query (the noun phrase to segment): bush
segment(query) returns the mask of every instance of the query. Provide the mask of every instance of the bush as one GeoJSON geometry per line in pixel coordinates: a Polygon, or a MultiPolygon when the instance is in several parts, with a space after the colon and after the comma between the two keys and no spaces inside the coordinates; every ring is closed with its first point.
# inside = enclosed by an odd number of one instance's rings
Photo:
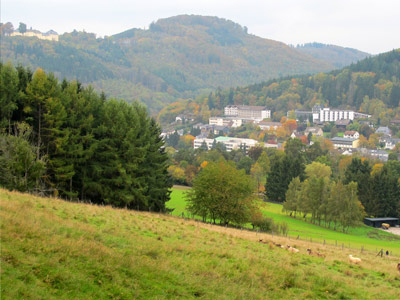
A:
{"type": "Polygon", "coordinates": [[[251,222],[253,227],[253,229],[257,229],[263,232],[272,232],[275,227],[273,220],[270,218],[264,217],[261,212],[256,212],[258,213],[253,214],[251,222]]]}

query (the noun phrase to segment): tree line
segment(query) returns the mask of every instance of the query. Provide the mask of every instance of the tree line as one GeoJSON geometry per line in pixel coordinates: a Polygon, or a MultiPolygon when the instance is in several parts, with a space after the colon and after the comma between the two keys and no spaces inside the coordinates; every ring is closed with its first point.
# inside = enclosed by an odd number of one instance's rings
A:
{"type": "Polygon", "coordinates": [[[373,163],[368,159],[356,157],[339,157],[329,156],[327,150],[323,150],[317,142],[307,148],[299,139],[289,139],[286,144],[284,152],[277,153],[270,161],[270,170],[266,175],[265,193],[267,198],[272,201],[283,203],[288,200],[288,190],[294,180],[298,181],[306,191],[304,197],[302,193],[296,195],[304,200],[302,208],[304,212],[311,213],[313,222],[317,217],[319,222],[321,217],[328,222],[328,216],[320,213],[320,209],[326,209],[323,198],[336,192],[337,185],[343,185],[345,189],[352,183],[356,183],[357,197],[365,209],[366,215],[377,217],[395,217],[400,216],[400,161],[391,160],[385,163],[377,162],[373,163]],[[325,174],[312,168],[319,164],[323,164],[318,169],[326,168],[325,174]],[[309,203],[313,203],[311,211],[303,209],[311,209],[309,203]],[[308,198],[316,196],[313,201],[308,198]],[[309,172],[310,168],[314,171],[309,172]]]}
{"type": "Polygon", "coordinates": [[[97,94],[91,86],[85,87],[78,82],[64,80],[60,83],[52,73],[47,74],[40,68],[33,72],[20,66],[15,68],[10,64],[0,64],[0,88],[1,94],[0,133],[0,185],[6,188],[45,195],[54,195],[65,199],[108,204],[118,207],[146,210],[165,211],[165,202],[169,200],[171,182],[167,170],[168,157],[164,150],[164,142],[160,136],[161,131],[158,125],[147,113],[145,108],[136,103],[128,104],[124,102],[106,98],[104,94],[97,94]]]}

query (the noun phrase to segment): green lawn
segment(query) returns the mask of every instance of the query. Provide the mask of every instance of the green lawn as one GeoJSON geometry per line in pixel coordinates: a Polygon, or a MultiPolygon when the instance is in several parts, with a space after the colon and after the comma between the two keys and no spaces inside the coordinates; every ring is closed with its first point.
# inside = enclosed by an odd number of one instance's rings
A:
{"type": "MultiPolygon", "coordinates": [[[[400,256],[400,237],[394,235],[386,232],[363,225],[359,227],[350,229],[348,235],[339,230],[337,231],[303,221],[301,217],[294,218],[287,215],[282,212],[282,205],[271,203],[263,203],[262,210],[265,215],[272,218],[277,223],[287,223],[289,228],[288,235],[292,238],[298,238],[304,240],[311,240],[314,242],[331,244],[340,247],[359,249],[363,249],[373,251],[378,251],[381,249],[392,251],[394,255],[400,256]]],[[[182,216],[182,211],[187,215],[185,208],[185,190],[173,188],[171,195],[171,200],[167,203],[167,207],[174,208],[173,215],[182,216]]]]}

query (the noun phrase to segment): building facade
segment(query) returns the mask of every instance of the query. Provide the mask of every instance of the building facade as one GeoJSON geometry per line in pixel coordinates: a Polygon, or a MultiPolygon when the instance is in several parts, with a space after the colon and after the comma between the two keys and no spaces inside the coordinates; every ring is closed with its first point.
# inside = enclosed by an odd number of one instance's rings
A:
{"type": "Polygon", "coordinates": [[[335,137],[331,139],[331,143],[332,142],[335,149],[351,149],[358,148],[359,146],[359,141],[358,139],[350,138],[335,137]]]}
{"type": "Polygon", "coordinates": [[[354,111],[348,110],[343,110],[326,108],[322,108],[318,110],[320,111],[313,110],[313,122],[334,122],[338,120],[354,120],[355,116],[355,115],[354,111]]]}
{"type": "Polygon", "coordinates": [[[200,148],[205,142],[209,151],[212,147],[215,140],[215,143],[221,143],[225,146],[227,151],[229,152],[237,149],[244,148],[247,150],[252,147],[256,146],[259,143],[255,140],[251,139],[238,138],[232,137],[225,137],[221,136],[214,139],[202,138],[196,138],[193,145],[195,150],[196,149],[200,148]]]}
{"type": "Polygon", "coordinates": [[[242,125],[242,119],[234,117],[210,117],[209,120],[209,125],[214,125],[232,127],[238,127],[242,125]]]}
{"type": "Polygon", "coordinates": [[[271,117],[271,111],[267,109],[267,107],[262,106],[258,106],[236,105],[229,105],[224,108],[224,112],[225,116],[235,116],[244,119],[249,119],[260,120],[266,119],[271,117]]]}

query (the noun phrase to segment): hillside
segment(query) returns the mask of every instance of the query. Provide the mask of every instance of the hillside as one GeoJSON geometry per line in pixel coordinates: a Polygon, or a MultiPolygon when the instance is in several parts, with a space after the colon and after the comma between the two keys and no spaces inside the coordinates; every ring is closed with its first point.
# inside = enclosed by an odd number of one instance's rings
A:
{"type": "Polygon", "coordinates": [[[308,256],[305,250],[309,247],[316,249],[315,245],[298,241],[289,241],[266,235],[208,225],[165,215],[114,209],[106,207],[66,202],[54,199],[42,198],[0,190],[2,263],[1,280],[1,296],[5,299],[72,299],[111,299],[158,299],[181,298],[226,299],[249,298],[254,299],[277,298],[320,298],[397,299],[400,289],[400,276],[395,269],[397,258],[376,258],[374,254],[365,252],[359,255],[363,260],[360,266],[349,265],[346,259],[349,251],[342,251],[325,246],[317,248],[327,257],[308,256]],[[288,243],[300,249],[300,253],[295,254],[268,244],[258,243],[259,238],[282,243],[288,243]]]}
{"type": "Polygon", "coordinates": [[[148,30],[133,29],[105,38],[96,38],[95,34],[75,31],[59,36],[59,42],[46,41],[35,38],[2,36],[1,51],[1,61],[30,66],[33,70],[39,67],[54,73],[58,78],[76,79],[84,83],[90,83],[99,89],[105,90],[106,94],[129,101],[137,99],[145,103],[153,112],[159,110],[167,103],[180,98],[194,97],[205,90],[210,91],[218,87],[226,88],[246,85],[282,76],[333,70],[333,65],[301,53],[283,43],[248,34],[246,28],[231,21],[214,17],[210,17],[182,15],[160,20],[151,24],[148,30]]]}
{"type": "MultiPolygon", "coordinates": [[[[204,94],[197,103],[200,108],[204,103],[208,104],[207,109],[221,112],[226,105],[231,104],[259,105],[266,106],[274,113],[272,118],[276,121],[280,121],[282,116],[287,116],[287,112],[296,109],[310,110],[316,104],[336,108],[340,107],[358,111],[372,115],[373,120],[379,125],[388,126],[391,119],[400,118],[400,49],[392,51],[375,56],[366,58],[356,63],[339,70],[311,75],[290,76],[232,89],[219,89],[210,94],[204,94]]],[[[184,112],[195,113],[193,102],[189,101],[180,101],[164,108],[159,115],[159,120],[164,123],[169,123],[178,114],[184,112]]],[[[200,111],[197,115],[201,116],[204,112],[200,111]]]]}
{"type": "Polygon", "coordinates": [[[303,53],[311,56],[315,58],[329,63],[336,68],[342,68],[361,60],[371,55],[370,54],[351,48],[347,48],[334,45],[329,45],[318,43],[308,43],[301,45],[297,45],[295,49],[303,53]]]}

